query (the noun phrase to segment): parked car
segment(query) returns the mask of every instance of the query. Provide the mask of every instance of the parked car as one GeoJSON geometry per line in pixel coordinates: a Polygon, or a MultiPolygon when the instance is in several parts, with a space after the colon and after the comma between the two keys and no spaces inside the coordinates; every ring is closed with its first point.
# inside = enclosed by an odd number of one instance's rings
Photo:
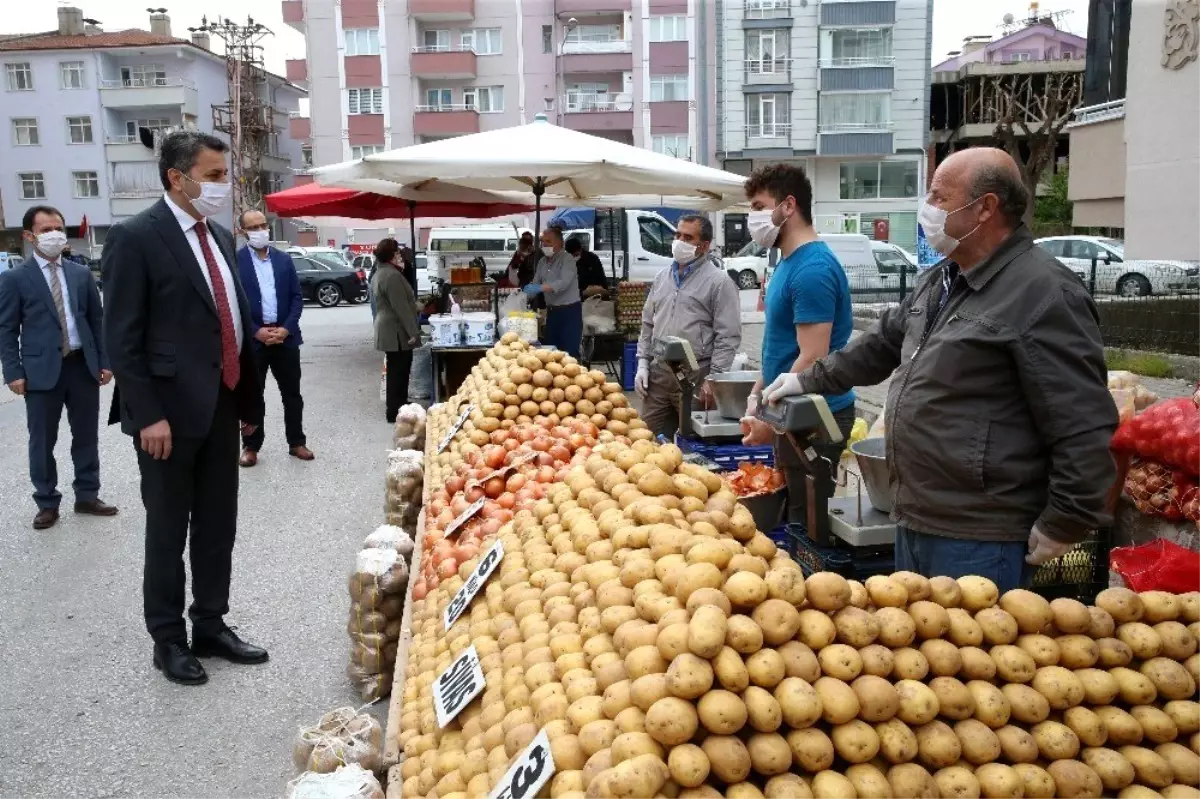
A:
{"type": "MultiPolygon", "coordinates": [[[[899,300],[901,266],[906,270],[906,286],[911,287],[916,278],[915,260],[903,249],[892,243],[872,240],[861,234],[820,234],[820,239],[830,247],[846,272],[852,292],[853,301],[861,303],[886,302],[899,300]]],[[[725,260],[725,268],[741,287],[750,280],[734,276],[752,272],[764,288],[774,267],[768,265],[768,252],[758,244],[751,242],[744,246],[737,255],[725,260]]]]}
{"type": "Polygon", "coordinates": [[[323,307],[329,308],[337,306],[343,299],[353,302],[360,302],[369,297],[366,273],[362,270],[357,270],[348,264],[336,267],[324,260],[319,260],[314,257],[293,254],[293,259],[297,272],[304,300],[318,303],[323,307]]]}
{"type": "MultiPolygon", "coordinates": [[[[353,270],[357,269],[343,250],[326,247],[304,247],[297,245],[292,245],[287,248],[287,253],[295,259],[298,255],[309,258],[325,265],[336,271],[353,270]]],[[[351,294],[343,296],[347,301],[356,304],[361,304],[369,301],[369,288],[365,287],[357,295],[351,294]]]]}
{"type": "Polygon", "coordinates": [[[1058,236],[1036,239],[1035,244],[1056,258],[1075,273],[1086,284],[1090,283],[1093,258],[1096,262],[1096,292],[1100,294],[1114,294],[1125,297],[1134,297],[1199,291],[1200,287],[1200,262],[1163,260],[1124,260],[1124,242],[1118,239],[1090,236],[1058,236]]]}
{"type": "MultiPolygon", "coordinates": [[[[415,253],[415,257],[417,272],[417,296],[420,297],[432,295],[433,289],[427,266],[427,257],[425,253],[415,253]]],[[[373,275],[376,261],[373,254],[363,254],[355,257],[353,263],[354,268],[363,270],[368,276],[368,282],[373,275]]]]}

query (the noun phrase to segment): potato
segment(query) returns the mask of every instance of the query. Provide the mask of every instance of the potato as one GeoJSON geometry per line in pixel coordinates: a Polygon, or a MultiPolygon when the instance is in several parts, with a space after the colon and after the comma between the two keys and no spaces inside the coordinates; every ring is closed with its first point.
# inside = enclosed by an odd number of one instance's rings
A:
{"type": "Polygon", "coordinates": [[[892,795],[891,787],[884,773],[874,765],[865,763],[860,763],[847,767],[844,773],[847,779],[852,783],[858,797],[877,797],[881,799],[889,799],[892,795]]]}
{"type": "Polygon", "coordinates": [[[899,679],[908,679],[923,680],[928,673],[929,669],[928,662],[923,654],[918,650],[909,648],[894,649],[893,656],[893,676],[899,679]]]}
{"type": "MultiPolygon", "coordinates": [[[[854,680],[862,671],[862,658],[854,647],[843,644],[833,644],[822,649],[816,654],[823,674],[847,682],[854,680]]],[[[762,650],[771,651],[774,655],[774,650],[762,650]]]]}
{"type": "Polygon", "coordinates": [[[578,732],[578,739],[585,754],[589,757],[604,749],[608,749],[618,733],[615,722],[606,719],[589,722],[578,732]]]}
{"type": "Polygon", "coordinates": [[[1161,643],[1161,655],[1181,663],[1197,651],[1197,641],[1182,623],[1175,621],[1164,621],[1154,625],[1153,630],[1158,636],[1161,643]]]}
{"type": "MultiPolygon", "coordinates": [[[[630,682],[629,692],[632,703],[643,711],[648,711],[651,705],[659,699],[672,694],[667,674],[651,674],[639,678],[630,682]]],[[[681,657],[685,656],[689,653],[684,653],[681,657]]]]}
{"type": "Polygon", "coordinates": [[[1143,611],[1142,622],[1152,625],[1165,621],[1174,621],[1180,613],[1180,605],[1178,597],[1174,594],[1162,591],[1148,591],[1138,593],[1143,605],[1143,611]]]}
{"type": "Polygon", "coordinates": [[[1007,724],[1011,714],[1011,708],[1007,697],[995,686],[988,682],[973,679],[966,684],[975,702],[975,717],[990,727],[996,729],[1007,724]]]}
{"type": "Polygon", "coordinates": [[[1119,692],[1119,686],[1115,678],[1107,672],[1100,669],[1087,668],[1075,671],[1084,688],[1085,700],[1089,705],[1109,705],[1119,692]]]}
{"type": "Polygon", "coordinates": [[[782,723],[782,711],[778,702],[769,691],[758,686],[749,686],[743,693],[741,698],[746,706],[749,726],[760,732],[775,732],[782,723]]]}
{"type": "Polygon", "coordinates": [[[853,783],[845,776],[835,771],[825,770],[814,775],[812,782],[812,789],[815,796],[831,799],[857,799],[857,793],[853,783]]]}
{"type": "Polygon", "coordinates": [[[772,598],[784,600],[795,606],[799,606],[805,602],[806,596],[805,584],[802,573],[796,568],[777,568],[773,567],[768,570],[764,578],[768,591],[768,595],[772,598]]]}
{"type": "Polygon", "coordinates": [[[796,774],[786,773],[771,777],[764,785],[763,792],[765,799],[813,799],[813,794],[807,782],[796,774]]]}
{"type": "Polygon", "coordinates": [[[1018,646],[1008,645],[998,645],[991,649],[990,654],[996,665],[996,672],[1002,680],[1011,683],[1026,683],[1033,679],[1038,668],[1034,660],[1027,651],[1018,646]]]}
{"type": "Polygon", "coordinates": [[[879,634],[879,625],[873,614],[860,608],[851,606],[837,611],[833,617],[837,633],[837,640],[843,643],[858,649],[865,647],[873,643],[879,634]]]}
{"type": "MultiPolygon", "coordinates": [[[[774,649],[764,648],[749,656],[745,662],[750,681],[754,684],[765,688],[772,689],[786,676],[785,665],[782,657],[774,649]]],[[[857,652],[853,653],[857,656],[857,652]]]]}
{"type": "Polygon", "coordinates": [[[962,663],[961,676],[967,680],[982,680],[989,681],[993,679],[996,673],[995,664],[987,652],[975,646],[960,647],[959,653],[962,663]]]}
{"type": "Polygon", "coordinates": [[[978,799],[981,795],[981,787],[972,770],[962,766],[950,766],[939,770],[932,775],[942,799],[978,799]]]}
{"type": "Polygon", "coordinates": [[[980,784],[982,795],[986,797],[1001,797],[1018,799],[1024,795],[1024,781],[1020,774],[1010,766],[996,763],[990,763],[978,767],[975,771],[975,775],[980,784]]]}
{"type": "Polygon", "coordinates": [[[978,765],[998,759],[1002,751],[999,738],[991,728],[976,719],[965,719],[956,723],[953,728],[954,733],[958,738],[961,745],[962,757],[973,764],[978,765]]]}
{"type": "Polygon", "coordinates": [[[710,659],[716,656],[724,646],[727,633],[727,614],[718,607],[711,605],[705,605],[695,609],[688,625],[688,648],[690,652],[702,658],[710,659]]]}
{"type": "Polygon", "coordinates": [[[1068,759],[1052,762],[1047,769],[1056,786],[1056,796],[1066,799],[1096,799],[1103,795],[1103,784],[1096,772],[1080,761],[1068,759]]]}
{"type": "Polygon", "coordinates": [[[860,706],[859,717],[869,722],[881,722],[892,718],[899,709],[899,694],[890,682],[878,676],[864,675],[854,679],[851,687],[858,698],[860,706]]]}
{"type": "Polygon", "coordinates": [[[1135,773],[1131,764],[1115,750],[1102,747],[1091,747],[1083,749],[1080,759],[1096,772],[1106,790],[1114,793],[1131,784],[1135,778],[1135,773]]]}
{"type": "Polygon", "coordinates": [[[908,592],[900,582],[886,575],[875,575],[868,578],[865,585],[872,604],[879,608],[888,607],[905,608],[908,603],[908,592]]]}
{"type": "Polygon", "coordinates": [[[697,704],[698,719],[707,731],[716,735],[730,735],[738,731],[745,725],[748,716],[746,706],[738,696],[728,691],[718,689],[709,691],[700,698],[697,704]]]}
{"type": "Polygon", "coordinates": [[[979,576],[966,576],[956,579],[961,591],[961,607],[972,613],[994,606],[999,598],[999,592],[994,582],[987,578],[979,576]]]}
{"type": "Polygon", "coordinates": [[[1006,611],[998,607],[990,607],[976,613],[975,620],[981,627],[985,641],[991,645],[1001,645],[1014,643],[1019,633],[1019,628],[1014,617],[1006,611]]]}
{"type": "Polygon", "coordinates": [[[934,602],[926,600],[918,600],[909,605],[908,612],[913,621],[916,635],[922,639],[935,639],[940,638],[948,632],[950,625],[949,616],[946,609],[934,602]]]}
{"type": "Polygon", "coordinates": [[[1023,780],[1024,799],[1051,799],[1055,796],[1056,788],[1055,783],[1049,772],[1037,765],[1030,763],[1016,763],[1013,768],[1023,780]]]}
{"type": "Polygon", "coordinates": [[[864,721],[856,719],[834,726],[831,732],[831,737],[836,752],[844,760],[851,763],[864,763],[872,759],[878,753],[880,744],[878,736],[874,729],[864,721]]]}
{"type": "Polygon", "coordinates": [[[1013,763],[1027,762],[1031,763],[1037,760],[1040,754],[1035,738],[1026,729],[1009,724],[996,730],[995,734],[999,742],[1003,758],[1007,761],[1013,763]]]}
{"type": "Polygon", "coordinates": [[[831,618],[825,613],[809,608],[800,612],[800,625],[796,638],[814,651],[818,651],[836,640],[836,626],[831,618]]]}
{"type": "Polygon", "coordinates": [[[887,775],[894,796],[898,799],[935,799],[940,795],[937,783],[929,772],[923,767],[914,763],[902,763],[889,768],[887,775]]]}
{"type": "Polygon", "coordinates": [[[1152,750],[1142,747],[1126,745],[1118,749],[1119,754],[1131,764],[1135,772],[1137,782],[1155,788],[1161,788],[1170,785],[1175,779],[1175,774],[1171,765],[1163,756],[1152,750]]]}
{"type": "Polygon", "coordinates": [[[727,579],[723,589],[725,595],[734,607],[749,608],[755,607],[769,597],[766,581],[756,573],[746,571],[732,573],[727,579]]]}
{"type": "Polygon", "coordinates": [[[875,734],[879,736],[879,754],[892,763],[906,763],[917,756],[919,749],[916,735],[909,726],[899,719],[893,718],[875,725],[875,734]]]}
{"type": "Polygon", "coordinates": [[[1120,708],[1107,706],[1093,708],[1093,710],[1105,725],[1107,732],[1107,746],[1116,747],[1122,745],[1135,745],[1143,741],[1144,733],[1140,724],[1131,714],[1120,708]]]}
{"type": "Polygon", "coordinates": [[[1036,634],[1023,634],[1018,637],[1015,643],[1033,659],[1034,664],[1038,667],[1052,665],[1058,665],[1061,657],[1060,642],[1046,635],[1036,634]]]}
{"type": "Polygon", "coordinates": [[[834,762],[835,752],[833,744],[829,737],[821,730],[816,728],[795,729],[787,733],[786,739],[792,752],[794,763],[800,766],[805,772],[817,772],[828,768],[834,762]]]}
{"type": "MultiPolygon", "coordinates": [[[[880,644],[873,644],[858,650],[863,662],[863,674],[881,677],[888,677],[894,671],[894,656],[892,650],[880,644]]],[[[795,676],[805,676],[801,674],[795,676]]]]}
{"type": "Polygon", "coordinates": [[[1180,611],[1181,621],[1189,623],[1194,623],[1200,620],[1200,592],[1194,591],[1178,595],[1178,600],[1180,604],[1180,611]]]}
{"type": "Polygon", "coordinates": [[[856,694],[845,682],[831,677],[821,677],[813,686],[820,700],[823,720],[831,724],[843,724],[857,717],[860,710],[859,702],[856,694]]]}
{"type": "Polygon", "coordinates": [[[707,754],[699,746],[685,743],[672,748],[669,754],[667,763],[672,780],[681,786],[688,788],[699,786],[707,779],[710,771],[710,765],[707,754]]]}
{"type": "Polygon", "coordinates": [[[1077,755],[1080,748],[1080,742],[1078,737],[1070,727],[1057,721],[1047,720],[1034,725],[1031,730],[1043,757],[1048,760],[1068,759],[1073,758],[1077,755]]]}
{"type": "Polygon", "coordinates": [[[664,697],[653,704],[645,714],[645,731],[657,742],[665,746],[675,746],[689,741],[695,733],[699,722],[695,706],[689,701],[675,697],[664,697]]]}
{"type": "Polygon", "coordinates": [[[1157,698],[1157,689],[1153,682],[1145,675],[1124,667],[1119,667],[1110,670],[1110,674],[1117,680],[1122,700],[1126,703],[1132,705],[1149,704],[1157,698]]]}
{"type": "Polygon", "coordinates": [[[1059,666],[1046,666],[1038,669],[1035,674],[1031,683],[1032,687],[1044,696],[1053,710],[1062,710],[1077,705],[1083,701],[1084,695],[1083,685],[1077,676],[1069,670],[1059,666]]]}
{"type": "Polygon", "coordinates": [[[947,610],[949,621],[948,640],[956,646],[960,647],[981,645],[983,638],[982,629],[969,612],[962,608],[954,607],[947,610]]]}
{"type": "MultiPolygon", "coordinates": [[[[821,697],[815,688],[802,678],[796,677],[787,677],[775,687],[773,694],[781,709],[784,723],[796,730],[810,726],[823,716],[824,709],[821,697]]],[[[857,715],[857,711],[849,717],[857,715]]]]}
{"type": "Polygon", "coordinates": [[[878,625],[878,639],[880,643],[891,648],[905,647],[912,643],[916,635],[916,628],[914,620],[904,609],[891,607],[879,608],[875,613],[875,618],[878,625]]]}
{"type": "Polygon", "coordinates": [[[1086,633],[1094,639],[1098,639],[1111,637],[1115,631],[1115,622],[1111,615],[1105,610],[1101,608],[1093,606],[1088,606],[1088,610],[1091,622],[1086,633]]]}
{"type": "Polygon", "coordinates": [[[1099,656],[1099,665],[1108,669],[1126,666],[1133,660],[1133,652],[1128,645],[1116,638],[1109,637],[1097,639],[1097,644],[1099,656]]]}
{"type": "Polygon", "coordinates": [[[1200,703],[1192,700],[1173,700],[1164,704],[1163,709],[1176,725],[1179,733],[1186,735],[1197,732],[1200,728],[1200,703]]]}
{"type": "MultiPolygon", "coordinates": [[[[804,643],[793,640],[779,646],[776,650],[784,660],[787,677],[799,677],[811,683],[821,676],[820,665],[813,651],[804,643]]],[[[867,650],[884,649],[890,654],[890,650],[873,645],[860,651],[860,655],[864,660],[864,670],[866,670],[867,650]]],[[[886,673],[890,673],[890,665],[886,673]]]]}
{"type": "Polygon", "coordinates": [[[936,720],[917,727],[914,731],[918,742],[919,760],[929,769],[934,770],[953,765],[958,762],[962,754],[961,743],[951,727],[940,721],[936,720]]]}
{"type": "Polygon", "coordinates": [[[999,600],[1000,607],[1009,613],[1017,622],[1020,632],[1028,634],[1039,633],[1053,621],[1054,615],[1049,602],[1039,595],[1025,589],[1014,589],[1006,592],[999,600]]]}
{"type": "Polygon", "coordinates": [[[902,721],[911,725],[920,725],[928,723],[934,719],[939,714],[939,704],[936,694],[925,684],[915,680],[905,679],[894,684],[899,698],[899,707],[896,716],[902,721]]]}
{"type": "Polygon", "coordinates": [[[1178,729],[1171,717],[1161,709],[1148,705],[1139,705],[1131,708],[1129,712],[1140,726],[1146,739],[1154,743],[1163,743],[1175,740],[1178,735],[1178,729]]]}
{"type": "Polygon", "coordinates": [[[712,605],[720,608],[726,617],[732,613],[732,606],[727,596],[721,591],[714,588],[703,587],[692,592],[687,599],[685,606],[689,614],[702,605],[712,605]]]}
{"type": "Polygon", "coordinates": [[[667,670],[667,663],[658,650],[656,646],[646,645],[633,650],[626,657],[624,661],[625,671],[629,679],[634,680],[646,674],[663,673],[667,670]]]}
{"type": "Polygon", "coordinates": [[[1051,710],[1048,700],[1041,694],[1030,686],[1023,684],[1007,684],[1002,686],[1001,690],[1008,702],[1011,709],[1011,718],[1026,724],[1035,724],[1048,718],[1051,710]]]}
{"type": "Polygon", "coordinates": [[[732,615],[727,619],[725,644],[743,655],[752,654],[762,647],[764,640],[763,632],[759,625],[751,618],[743,615],[732,615]]]}
{"type": "Polygon", "coordinates": [[[1077,600],[1063,597],[1055,599],[1050,602],[1050,608],[1053,615],[1053,623],[1058,632],[1065,634],[1087,634],[1092,625],[1092,618],[1087,606],[1077,600]]]}
{"type": "Polygon", "coordinates": [[[1144,613],[1144,606],[1137,593],[1123,587],[1113,587],[1102,591],[1096,596],[1095,605],[1109,614],[1117,624],[1140,621],[1144,613]]]}
{"type": "Polygon", "coordinates": [[[1103,722],[1092,710],[1079,706],[1065,710],[1062,719],[1064,723],[1074,731],[1083,746],[1094,747],[1103,746],[1107,740],[1107,729],[1103,722]]]}
{"type": "Polygon", "coordinates": [[[1139,671],[1153,683],[1159,696],[1163,697],[1168,700],[1180,700],[1193,698],[1196,693],[1196,681],[1183,665],[1164,657],[1153,657],[1142,664],[1139,671]]]}
{"type": "Polygon", "coordinates": [[[805,580],[805,593],[810,605],[819,610],[827,612],[834,612],[850,604],[851,596],[851,589],[845,578],[833,572],[815,572],[805,580]]]}
{"type": "Polygon", "coordinates": [[[911,571],[896,571],[891,574],[891,578],[904,586],[908,594],[908,599],[910,603],[922,600],[927,600],[931,594],[929,579],[924,576],[911,571]]]}
{"type": "Polygon", "coordinates": [[[930,672],[936,676],[955,676],[961,671],[962,663],[958,647],[946,640],[938,639],[931,639],[922,642],[919,649],[929,665],[930,672]]]}
{"type": "Polygon", "coordinates": [[[740,739],[731,735],[709,735],[700,746],[704,751],[712,768],[712,773],[719,779],[728,783],[742,782],[750,772],[750,753],[740,739]]]}
{"type": "MultiPolygon", "coordinates": [[[[665,660],[669,661],[682,652],[688,651],[688,638],[689,628],[688,624],[679,623],[666,626],[658,630],[655,643],[661,655],[665,660]]],[[[656,628],[662,626],[656,624],[656,628]]]]}
{"type": "Polygon", "coordinates": [[[974,700],[963,682],[953,677],[944,676],[937,677],[930,681],[929,686],[937,698],[941,715],[952,720],[959,720],[970,718],[974,712],[974,700]]]}
{"type": "Polygon", "coordinates": [[[1173,784],[1162,789],[1159,793],[1165,799],[1200,799],[1200,789],[1192,786],[1186,786],[1178,784],[1173,784]]]}
{"type": "Polygon", "coordinates": [[[668,691],[675,696],[687,699],[696,699],[711,688],[714,676],[713,669],[710,662],[687,651],[679,655],[672,661],[666,673],[668,691]]]}
{"type": "Polygon", "coordinates": [[[1142,659],[1150,659],[1159,655],[1162,645],[1158,635],[1151,626],[1141,622],[1128,622],[1119,625],[1116,630],[1116,637],[1130,647],[1135,657],[1142,659]]]}
{"type": "Polygon", "coordinates": [[[1200,783],[1200,755],[1178,743],[1172,742],[1165,742],[1157,746],[1154,751],[1168,763],[1174,774],[1174,782],[1194,787],[1200,783]]]}

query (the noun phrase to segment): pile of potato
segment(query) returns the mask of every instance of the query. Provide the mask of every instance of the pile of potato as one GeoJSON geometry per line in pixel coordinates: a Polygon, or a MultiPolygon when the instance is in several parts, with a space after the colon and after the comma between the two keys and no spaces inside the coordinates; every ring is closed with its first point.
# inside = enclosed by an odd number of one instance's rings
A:
{"type": "MultiPolygon", "coordinates": [[[[1018,590],[1003,595],[984,577],[930,578],[903,572],[858,583],[824,571],[808,577],[760,531],[720,477],[684,463],[678,448],[627,434],[578,451],[564,478],[548,485],[542,498],[526,503],[479,548],[479,556],[501,540],[507,553],[493,576],[450,630],[444,630],[443,610],[479,562],[477,554],[415,604],[401,722],[403,797],[486,796],[540,730],[550,739],[556,773],[542,794],[554,797],[1001,797],[1200,796],[1200,705],[1196,702],[1200,593],[1179,596],[1108,589],[1093,606],[1018,590]],[[439,730],[432,702],[432,682],[472,643],[480,657],[487,688],[452,723],[439,730]]],[[[483,372],[465,391],[487,396],[489,382],[513,373],[483,372]]],[[[471,443],[466,429],[455,437],[459,453],[471,443]]]]}

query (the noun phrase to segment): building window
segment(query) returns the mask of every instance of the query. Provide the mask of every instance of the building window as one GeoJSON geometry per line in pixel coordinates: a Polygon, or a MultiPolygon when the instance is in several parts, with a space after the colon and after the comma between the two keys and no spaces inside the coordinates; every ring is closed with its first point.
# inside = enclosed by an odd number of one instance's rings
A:
{"type": "Polygon", "coordinates": [[[89,116],[79,116],[77,117],[67,117],[67,121],[69,137],[68,138],[70,144],[89,144],[93,142],[93,137],[91,120],[89,116]]]}
{"type": "Polygon", "coordinates": [[[7,91],[29,91],[33,90],[33,75],[30,62],[20,62],[18,63],[6,63],[7,91]]]}
{"type": "Polygon", "coordinates": [[[12,120],[13,130],[13,141],[15,145],[25,146],[40,145],[40,139],[36,118],[15,118],[12,120]]]}
{"type": "Polygon", "coordinates": [[[498,55],[502,53],[502,42],[501,29],[497,28],[478,29],[464,30],[461,35],[461,45],[464,50],[472,50],[478,55],[498,55]]]}
{"type": "Polygon", "coordinates": [[[673,75],[669,76],[651,76],[650,102],[665,101],[682,101],[688,99],[688,80],[687,75],[673,75]]]}
{"type": "Polygon", "coordinates": [[[827,66],[865,66],[891,63],[893,59],[892,40],[892,28],[843,28],[823,30],[821,38],[821,59],[827,66]]]}
{"type": "Polygon", "coordinates": [[[145,128],[157,135],[166,132],[171,126],[170,120],[166,118],[151,118],[147,119],[138,119],[125,121],[127,140],[135,142],[139,141],[139,128],[145,128]]]}
{"type": "Polygon", "coordinates": [[[1003,60],[1008,63],[1025,62],[1033,60],[1033,53],[1030,51],[1013,51],[1006,54],[1003,60]]]}
{"type": "Polygon", "coordinates": [[[747,68],[752,75],[769,75],[786,73],[789,53],[789,30],[785,29],[747,30],[746,39],[747,68]]]}
{"type": "Polygon", "coordinates": [[[659,134],[652,136],[652,148],[654,152],[686,160],[690,159],[690,148],[687,134],[659,134]]]}
{"type": "Polygon", "coordinates": [[[379,44],[379,32],[377,28],[358,28],[344,30],[344,37],[345,57],[355,56],[378,55],[380,51],[379,44]]]}
{"type": "Polygon", "coordinates": [[[761,94],[747,95],[746,106],[747,139],[765,138],[787,138],[790,134],[790,96],[784,93],[774,94],[761,94]]]}
{"type": "MultiPolygon", "coordinates": [[[[384,145],[380,144],[374,145],[351,146],[351,159],[356,160],[363,158],[364,156],[376,154],[384,151],[384,145]]],[[[309,166],[311,166],[311,149],[309,159],[310,161],[309,166]]]]}
{"type": "Polygon", "coordinates": [[[571,113],[601,111],[610,111],[615,109],[613,96],[609,94],[609,87],[607,83],[582,82],[573,84],[567,88],[566,101],[566,112],[571,113]]]}
{"type": "Polygon", "coordinates": [[[493,86],[491,87],[470,87],[463,90],[464,105],[469,109],[473,108],[481,113],[496,113],[504,111],[504,95],[502,86],[493,86]]]}
{"type": "Polygon", "coordinates": [[[423,32],[422,40],[423,42],[423,49],[427,51],[450,51],[450,30],[427,30],[423,32]]]}
{"type": "Polygon", "coordinates": [[[888,130],[892,124],[892,93],[849,92],[847,93],[821,93],[821,111],[820,128],[830,130],[888,130]]]}
{"type": "Polygon", "coordinates": [[[916,161],[892,161],[848,162],[840,164],[840,199],[845,200],[878,199],[899,199],[916,198],[918,194],[918,165],[916,161]]]}
{"type": "Polygon", "coordinates": [[[302,145],[301,150],[301,164],[303,169],[309,169],[313,167],[313,151],[311,145],[302,145]]]}
{"type": "Polygon", "coordinates": [[[160,64],[146,64],[120,68],[121,81],[125,87],[140,87],[163,86],[167,83],[165,67],[160,64]]]}
{"type": "Polygon", "coordinates": [[[452,90],[447,88],[445,89],[428,89],[426,93],[426,104],[427,110],[440,110],[444,109],[448,110],[452,108],[453,104],[452,90]]]}
{"type": "Polygon", "coordinates": [[[370,114],[383,114],[383,97],[381,88],[352,88],[347,90],[348,100],[347,113],[351,115],[370,114]]]}
{"type": "Polygon", "coordinates": [[[553,25],[542,25],[542,41],[543,51],[545,54],[549,54],[553,52],[553,25]]]}
{"type": "Polygon", "coordinates": [[[20,184],[20,198],[23,200],[42,200],[46,199],[45,187],[43,173],[39,172],[29,172],[27,173],[19,173],[18,177],[20,184]]]}
{"type": "Polygon", "coordinates": [[[60,72],[61,88],[65,90],[80,89],[85,88],[84,81],[84,61],[70,61],[68,62],[60,62],[60,72]]]}
{"type": "Polygon", "coordinates": [[[98,173],[93,171],[80,171],[78,172],[72,172],[72,176],[74,187],[74,198],[96,198],[100,196],[99,188],[98,173]]]}
{"type": "Polygon", "coordinates": [[[613,24],[586,24],[580,25],[569,31],[565,39],[566,43],[608,43],[622,41],[622,35],[621,26],[618,22],[613,24]]]}
{"type": "Polygon", "coordinates": [[[687,41],[686,28],[686,17],[682,15],[661,15],[659,16],[651,16],[649,22],[649,41],[657,42],[687,41]]]}

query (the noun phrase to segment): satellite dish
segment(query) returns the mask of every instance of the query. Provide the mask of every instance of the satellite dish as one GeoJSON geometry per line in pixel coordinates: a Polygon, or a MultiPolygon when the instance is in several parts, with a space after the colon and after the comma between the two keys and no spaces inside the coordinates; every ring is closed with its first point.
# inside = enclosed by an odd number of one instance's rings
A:
{"type": "Polygon", "coordinates": [[[1004,14],[1002,20],[1005,25],[1011,25],[1014,23],[1015,19],[1014,15],[1010,12],[1004,14]]]}
{"type": "Polygon", "coordinates": [[[632,98],[629,93],[620,93],[615,96],[614,101],[614,106],[617,111],[628,111],[632,109],[633,105],[632,98]]]}

